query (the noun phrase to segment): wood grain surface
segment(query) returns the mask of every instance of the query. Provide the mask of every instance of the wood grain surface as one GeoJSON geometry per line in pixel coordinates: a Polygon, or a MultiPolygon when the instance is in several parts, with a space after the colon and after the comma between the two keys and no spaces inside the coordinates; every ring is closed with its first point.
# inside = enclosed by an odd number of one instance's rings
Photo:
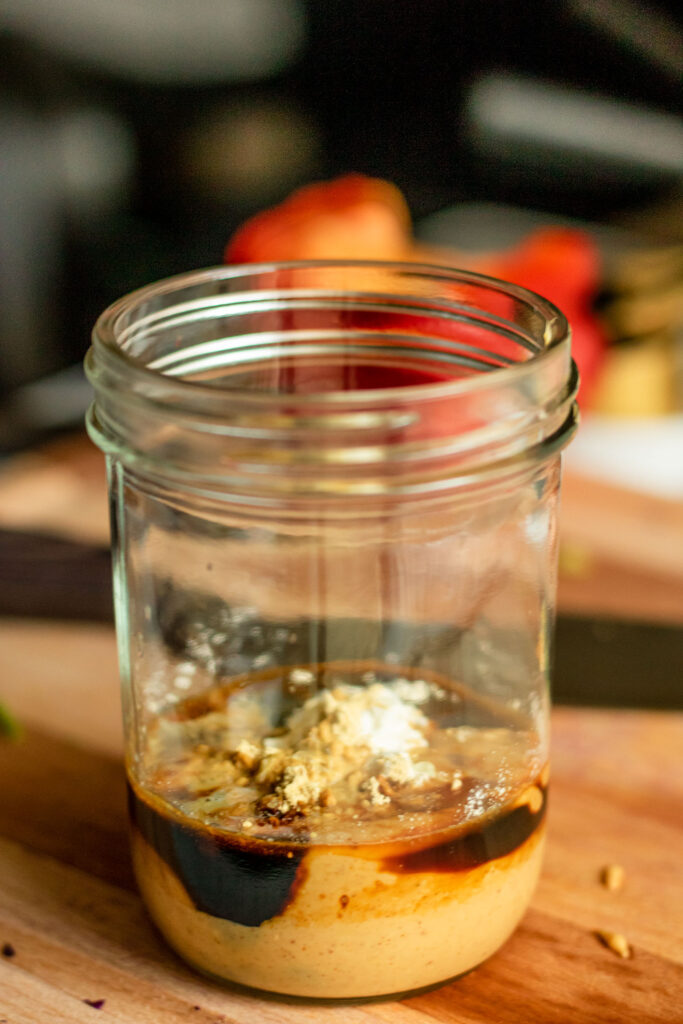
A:
{"type": "Polygon", "coordinates": [[[0,744],[0,989],[0,1023],[53,1024],[107,1020],[138,1024],[196,1021],[205,1024],[289,1024],[316,1021],[399,1024],[548,1024],[626,1022],[673,1024],[680,1019],[683,1002],[683,917],[680,752],[683,748],[683,715],[557,708],[554,713],[553,772],[549,844],[544,874],[530,912],[504,949],[472,974],[439,990],[404,1000],[355,1006],[323,1006],[262,999],[206,981],[186,968],[154,933],[135,890],[128,852],[112,632],[103,627],[6,622],[0,626],[0,695],[20,702],[28,728],[21,742],[0,744]],[[631,959],[620,959],[598,942],[594,930],[623,932],[634,950],[631,959]],[[608,863],[621,863],[627,876],[623,890],[611,893],[599,883],[600,869],[608,863]],[[99,1009],[84,1001],[105,1001],[99,1009]]]}

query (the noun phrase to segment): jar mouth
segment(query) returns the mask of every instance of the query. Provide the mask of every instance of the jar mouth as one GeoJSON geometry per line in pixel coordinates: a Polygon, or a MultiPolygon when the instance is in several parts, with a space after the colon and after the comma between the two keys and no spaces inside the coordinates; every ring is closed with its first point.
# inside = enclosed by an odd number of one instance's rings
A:
{"type": "Polygon", "coordinates": [[[551,303],[525,288],[471,272],[421,264],[329,260],[217,267],[172,277],[141,289],[111,305],[96,322],[85,368],[97,394],[89,419],[90,436],[104,449],[150,475],[200,480],[219,489],[281,490],[305,493],[369,493],[447,485],[449,478],[499,470],[511,460],[538,461],[566,443],[576,424],[577,373],[570,355],[570,330],[564,315],[551,303]]]}
{"type": "MultiPolygon", "coordinates": [[[[290,275],[348,272],[352,283],[355,274],[397,275],[391,284],[419,280],[443,291],[435,304],[433,294],[413,296],[416,304],[405,312],[454,322],[463,316],[462,290],[473,289],[479,293],[464,294],[465,304],[487,293],[517,304],[531,322],[530,326],[514,325],[520,358],[507,358],[499,353],[500,365],[488,365],[485,373],[444,380],[403,384],[396,388],[386,386],[321,390],[295,394],[301,405],[347,404],[356,393],[362,405],[383,404],[396,391],[401,398],[453,394],[490,387],[489,373],[494,372],[497,380],[519,378],[534,372],[538,362],[569,339],[570,329],[564,314],[548,300],[526,288],[477,273],[428,264],[381,261],[318,260],[213,267],[173,276],[136,290],[109,306],[99,317],[93,330],[91,356],[86,367],[91,374],[96,357],[123,366],[130,379],[150,384],[162,377],[167,387],[167,401],[182,407],[184,397],[231,397],[239,397],[240,402],[278,407],[282,400],[282,391],[248,390],[222,381],[219,392],[213,384],[179,375],[177,364],[167,358],[145,360],[138,351],[148,333],[167,330],[170,321],[191,323],[200,313],[244,314],[244,304],[255,297],[260,308],[267,303],[275,312],[278,300],[319,303],[326,296],[332,303],[339,294],[313,280],[303,290],[290,275]],[[214,293],[172,304],[170,315],[167,309],[151,308],[166,298],[196,289],[201,290],[210,283],[214,293]],[[452,297],[445,294],[448,288],[455,289],[452,297]],[[247,284],[243,291],[238,290],[241,282],[247,284]]],[[[379,306],[379,316],[388,314],[382,303],[401,294],[394,286],[390,291],[368,293],[359,288],[345,296],[345,303],[361,301],[365,297],[379,306]]],[[[510,337],[511,322],[487,308],[482,325],[510,337]]],[[[349,341],[339,333],[339,345],[349,341]]],[[[471,306],[465,315],[472,316],[471,306]]]]}

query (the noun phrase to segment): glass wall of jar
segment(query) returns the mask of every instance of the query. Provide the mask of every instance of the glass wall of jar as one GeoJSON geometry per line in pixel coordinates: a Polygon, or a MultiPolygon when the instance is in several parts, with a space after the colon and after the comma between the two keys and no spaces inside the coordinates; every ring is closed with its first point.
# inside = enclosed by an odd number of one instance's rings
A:
{"type": "Polygon", "coordinates": [[[160,282],[119,301],[98,320],[86,366],[96,393],[88,430],[107,455],[111,495],[115,594],[136,874],[150,913],[171,945],[201,972],[256,988],[311,998],[369,997],[416,990],[464,973],[503,944],[528,905],[540,869],[548,768],[548,653],[553,616],[560,451],[574,430],[576,380],[566,321],[548,302],[520,288],[467,273],[401,264],[320,263],[218,268],[160,282]]]}

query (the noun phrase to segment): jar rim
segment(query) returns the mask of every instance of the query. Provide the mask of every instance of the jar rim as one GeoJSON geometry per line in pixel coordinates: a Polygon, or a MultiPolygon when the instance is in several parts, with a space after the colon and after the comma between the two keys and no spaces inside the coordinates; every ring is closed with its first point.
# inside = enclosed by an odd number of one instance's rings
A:
{"type": "MultiPolygon", "coordinates": [[[[165,389],[164,406],[170,410],[183,407],[182,397],[211,396],[215,399],[226,400],[239,396],[240,404],[247,406],[276,407],[282,403],[283,394],[262,391],[250,392],[222,385],[217,389],[202,382],[169,375],[146,366],[123,349],[118,342],[117,327],[122,317],[133,312],[148,300],[170,294],[181,289],[215,281],[233,281],[281,271],[353,269],[393,272],[412,277],[421,277],[439,284],[466,285],[482,288],[519,301],[532,308],[544,321],[543,343],[525,359],[494,368],[489,372],[442,381],[387,387],[297,393],[294,400],[303,407],[342,403],[353,406],[355,398],[365,406],[385,403],[395,397],[403,399],[445,398],[483,389],[492,384],[510,383],[534,372],[559,346],[570,341],[570,325],[561,310],[544,297],[525,287],[480,273],[437,264],[395,261],[322,259],[214,266],[173,275],[130,292],[107,307],[98,318],[92,331],[93,355],[102,356],[112,369],[116,366],[142,385],[163,380],[165,389]]],[[[93,376],[92,357],[85,363],[92,380],[93,376]]],[[[274,288],[273,292],[288,296],[287,288],[274,288]]],[[[449,300],[442,296],[440,301],[448,308],[449,300]]],[[[452,300],[454,310],[458,304],[452,300]]]]}
{"type": "Polygon", "coordinates": [[[570,327],[564,315],[549,301],[526,288],[470,271],[422,263],[346,260],[319,260],[221,266],[177,275],[143,287],[112,304],[97,320],[85,370],[97,393],[87,421],[91,437],[105,451],[152,478],[173,478],[204,493],[340,495],[405,493],[467,485],[468,480],[498,477],[548,459],[565,445],[577,426],[577,372],[570,353],[570,327]],[[288,390],[259,376],[259,365],[278,367],[278,346],[294,340],[295,352],[343,354],[360,337],[368,352],[396,355],[396,365],[456,366],[459,374],[439,378],[427,372],[419,383],[389,380],[389,386],[288,390]],[[320,311],[345,314],[328,329],[315,318],[320,311]],[[211,334],[216,323],[226,319],[235,327],[225,336],[211,334]]]}

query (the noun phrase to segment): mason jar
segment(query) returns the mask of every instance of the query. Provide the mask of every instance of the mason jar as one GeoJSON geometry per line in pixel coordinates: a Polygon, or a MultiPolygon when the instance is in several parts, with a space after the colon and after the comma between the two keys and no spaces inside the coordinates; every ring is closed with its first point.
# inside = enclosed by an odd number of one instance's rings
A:
{"type": "Polygon", "coordinates": [[[319,999],[375,997],[418,990],[463,974],[493,954],[514,930],[529,902],[541,867],[548,774],[548,673],[555,590],[560,452],[576,428],[576,376],[566,319],[550,303],[524,289],[470,273],[408,264],[321,262],[223,267],[179,276],[144,288],[112,305],[97,321],[86,365],[96,396],[87,421],[90,435],[106,454],[110,486],[115,600],[135,872],[150,915],[171,946],[190,964],[213,977],[276,993],[319,999]]]}

